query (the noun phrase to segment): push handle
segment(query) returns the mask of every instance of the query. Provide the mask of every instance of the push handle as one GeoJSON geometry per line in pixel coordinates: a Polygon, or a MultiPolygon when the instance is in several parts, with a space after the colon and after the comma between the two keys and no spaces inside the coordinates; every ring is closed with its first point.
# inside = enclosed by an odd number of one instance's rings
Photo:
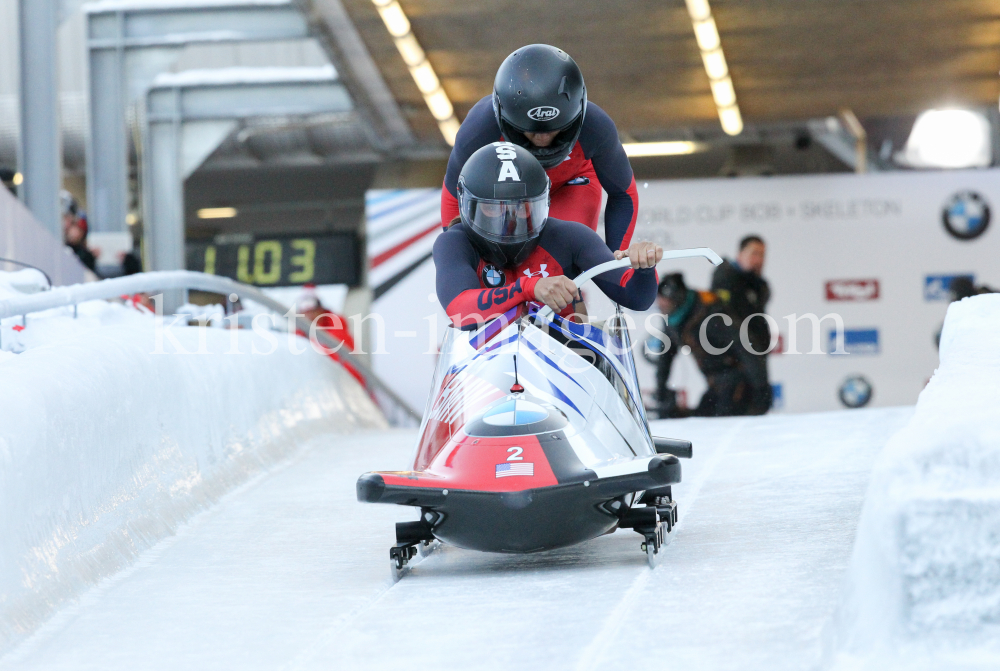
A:
{"type": "MultiPolygon", "coordinates": [[[[694,248],[688,249],[665,251],[661,261],[674,259],[703,257],[716,266],[722,263],[722,258],[710,248],[694,248]]],[[[631,260],[626,257],[621,259],[606,262],[593,267],[577,276],[574,281],[578,290],[588,281],[596,276],[614,269],[631,267],[631,260]]],[[[550,319],[553,311],[550,307],[546,306],[537,312],[538,319],[550,319]]]]}
{"type": "Polygon", "coordinates": [[[682,458],[692,459],[693,451],[693,447],[691,441],[676,439],[657,437],[653,437],[654,446],[657,454],[670,454],[682,458]]]}

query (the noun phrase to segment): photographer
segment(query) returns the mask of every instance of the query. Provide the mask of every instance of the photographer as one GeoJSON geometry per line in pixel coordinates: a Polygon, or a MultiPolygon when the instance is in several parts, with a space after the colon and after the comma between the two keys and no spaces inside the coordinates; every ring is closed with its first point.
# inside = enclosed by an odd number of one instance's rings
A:
{"type": "Polygon", "coordinates": [[[656,365],[657,401],[660,418],[689,416],[725,416],[749,414],[750,400],[763,392],[755,386],[752,370],[755,357],[740,344],[738,323],[727,306],[714,292],[689,290],[679,272],[664,277],[658,286],[657,305],[666,318],[665,339],[657,337],[653,339],[662,342],[660,346],[647,342],[646,357],[656,365]],[[687,346],[708,383],[708,388],[696,409],[690,411],[678,408],[674,391],[666,387],[675,354],[682,346],[687,346]]]}
{"type": "MultiPolygon", "coordinates": [[[[762,276],[766,250],[766,246],[762,238],[756,235],[748,235],[740,241],[738,253],[735,259],[724,261],[714,272],[711,289],[729,308],[736,319],[735,327],[738,331],[745,321],[750,319],[746,326],[749,341],[755,352],[765,352],[769,349],[771,334],[768,322],[759,316],[751,318],[752,315],[764,313],[771,296],[769,284],[762,276]]],[[[764,414],[770,409],[772,402],[772,392],[768,381],[767,354],[747,353],[752,357],[747,360],[747,372],[752,382],[752,395],[747,401],[747,414],[764,414]]]]}

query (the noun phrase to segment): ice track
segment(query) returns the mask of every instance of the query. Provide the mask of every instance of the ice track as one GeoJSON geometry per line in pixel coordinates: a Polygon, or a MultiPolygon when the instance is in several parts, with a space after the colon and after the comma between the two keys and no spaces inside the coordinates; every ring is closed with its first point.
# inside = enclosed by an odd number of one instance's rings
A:
{"type": "Polygon", "coordinates": [[[298,459],[238,490],[145,555],[133,568],[103,583],[57,615],[32,638],[0,660],[0,669],[82,670],[269,669],[619,669],[626,668],[803,670],[820,665],[824,634],[839,595],[872,463],[885,442],[911,416],[911,408],[790,416],[658,423],[653,432],[694,440],[696,459],[684,462],[684,483],[674,488],[681,521],[656,570],[648,570],[638,535],[624,530],[569,549],[528,556],[490,555],[444,547],[423,561],[395,586],[389,580],[388,549],[393,540],[393,523],[414,518],[409,508],[357,504],[354,483],[363,471],[405,467],[414,434],[393,432],[314,440],[298,459]]]}

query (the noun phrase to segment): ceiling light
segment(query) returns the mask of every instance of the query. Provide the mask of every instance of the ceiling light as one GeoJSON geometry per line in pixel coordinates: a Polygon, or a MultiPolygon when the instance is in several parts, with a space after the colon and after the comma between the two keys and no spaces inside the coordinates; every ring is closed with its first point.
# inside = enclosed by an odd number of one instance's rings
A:
{"type": "Polygon", "coordinates": [[[703,52],[702,57],[705,69],[711,81],[712,80],[720,79],[728,75],[728,67],[723,53],[720,48],[710,52],[703,52]]]}
{"type": "Polygon", "coordinates": [[[397,49],[408,67],[416,67],[425,61],[425,53],[411,32],[395,40],[397,49]]]}
{"type": "Polygon", "coordinates": [[[440,88],[440,83],[437,76],[429,62],[425,60],[420,65],[410,68],[411,75],[421,92],[425,94],[431,94],[440,88]]]}
{"type": "Polygon", "coordinates": [[[742,131],[744,126],[739,108],[735,105],[728,108],[720,108],[718,111],[721,125],[725,133],[732,136],[739,135],[742,131]]]}
{"type": "Polygon", "coordinates": [[[622,145],[628,157],[669,156],[690,154],[706,149],[706,144],[689,141],[665,141],[662,142],[626,143],[622,145]]]}
{"type": "Polygon", "coordinates": [[[12,178],[12,182],[14,186],[20,186],[23,182],[23,174],[17,171],[12,178]]]}
{"type": "Polygon", "coordinates": [[[712,51],[719,48],[721,43],[720,37],[713,17],[706,20],[693,23],[696,38],[699,48],[703,52],[712,51]]]}
{"type": "Polygon", "coordinates": [[[453,115],[453,107],[448,97],[443,90],[439,88],[433,93],[424,96],[426,103],[432,114],[438,121],[442,121],[446,120],[453,115]]]}
{"type": "Polygon", "coordinates": [[[736,101],[735,92],[730,78],[726,77],[717,81],[712,81],[711,85],[713,96],[715,103],[718,108],[724,108],[733,106],[736,101]]]}
{"type": "Polygon", "coordinates": [[[438,122],[439,129],[448,144],[453,147],[460,123],[455,116],[453,106],[447,94],[441,86],[440,81],[419,42],[411,31],[410,23],[398,0],[372,0],[378,11],[400,54],[407,66],[431,113],[438,122]]]}
{"type": "Polygon", "coordinates": [[[406,16],[398,2],[394,1],[387,4],[378,6],[378,11],[383,21],[391,35],[398,38],[407,35],[410,31],[410,24],[406,16]]]}
{"type": "Polygon", "coordinates": [[[926,111],[918,115],[904,149],[897,156],[898,162],[911,167],[922,168],[961,168],[988,167],[992,162],[991,125],[983,114],[971,110],[947,109],[926,111]]]}
{"type": "Polygon", "coordinates": [[[720,36],[714,19],[711,14],[710,0],[686,0],[687,9],[691,18],[694,32],[708,78],[723,130],[730,135],[737,135],[743,131],[743,121],[737,102],[735,91],[721,44],[720,36]]]}
{"type": "Polygon", "coordinates": [[[238,212],[235,208],[229,207],[220,207],[218,208],[202,208],[197,211],[197,217],[200,219],[214,219],[233,218],[237,216],[238,212]]]}
{"type": "Polygon", "coordinates": [[[693,21],[703,21],[711,16],[711,12],[709,4],[707,0],[686,0],[687,8],[690,16],[693,21]]]}
{"type": "Polygon", "coordinates": [[[454,146],[457,133],[460,127],[460,123],[454,115],[443,121],[438,121],[439,129],[449,145],[454,146]]]}

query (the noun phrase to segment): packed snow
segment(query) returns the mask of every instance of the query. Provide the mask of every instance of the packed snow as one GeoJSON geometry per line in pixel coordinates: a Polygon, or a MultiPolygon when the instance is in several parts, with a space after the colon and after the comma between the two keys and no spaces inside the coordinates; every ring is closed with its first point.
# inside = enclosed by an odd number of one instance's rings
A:
{"type": "Polygon", "coordinates": [[[837,669],[1000,669],[1000,425],[997,406],[1000,393],[1000,294],[967,298],[949,307],[941,339],[939,368],[919,398],[912,421],[889,442],[873,472],[852,561],[849,590],[838,622],[837,669]]]}
{"type": "Polygon", "coordinates": [[[360,472],[406,467],[414,442],[413,431],[316,437],[288,465],[232,494],[142,557],[133,569],[101,583],[0,662],[0,669],[277,669],[522,668],[577,669],[632,668],[799,670],[816,666],[822,654],[825,627],[835,609],[872,463],[890,435],[909,420],[910,408],[740,419],[655,422],[654,433],[693,439],[696,458],[684,462],[684,482],[674,490],[682,519],[655,570],[649,570],[639,534],[623,530],[568,549],[531,555],[499,555],[442,547],[394,585],[389,576],[388,548],[394,542],[394,522],[415,519],[413,509],[356,502],[355,483],[360,472]]]}
{"type": "MultiPolygon", "coordinates": [[[[295,454],[309,438],[322,433],[326,438],[364,428],[385,428],[385,421],[364,390],[338,365],[297,341],[298,356],[286,347],[289,336],[268,331],[177,326],[165,328],[150,314],[127,304],[92,301],[81,304],[75,317],[72,307],[4,319],[0,325],[0,561],[0,655],[27,636],[69,600],[132,564],[140,555],[226,493],[295,454]]],[[[0,274],[0,299],[37,290],[38,282],[32,271],[0,274]]]]}

